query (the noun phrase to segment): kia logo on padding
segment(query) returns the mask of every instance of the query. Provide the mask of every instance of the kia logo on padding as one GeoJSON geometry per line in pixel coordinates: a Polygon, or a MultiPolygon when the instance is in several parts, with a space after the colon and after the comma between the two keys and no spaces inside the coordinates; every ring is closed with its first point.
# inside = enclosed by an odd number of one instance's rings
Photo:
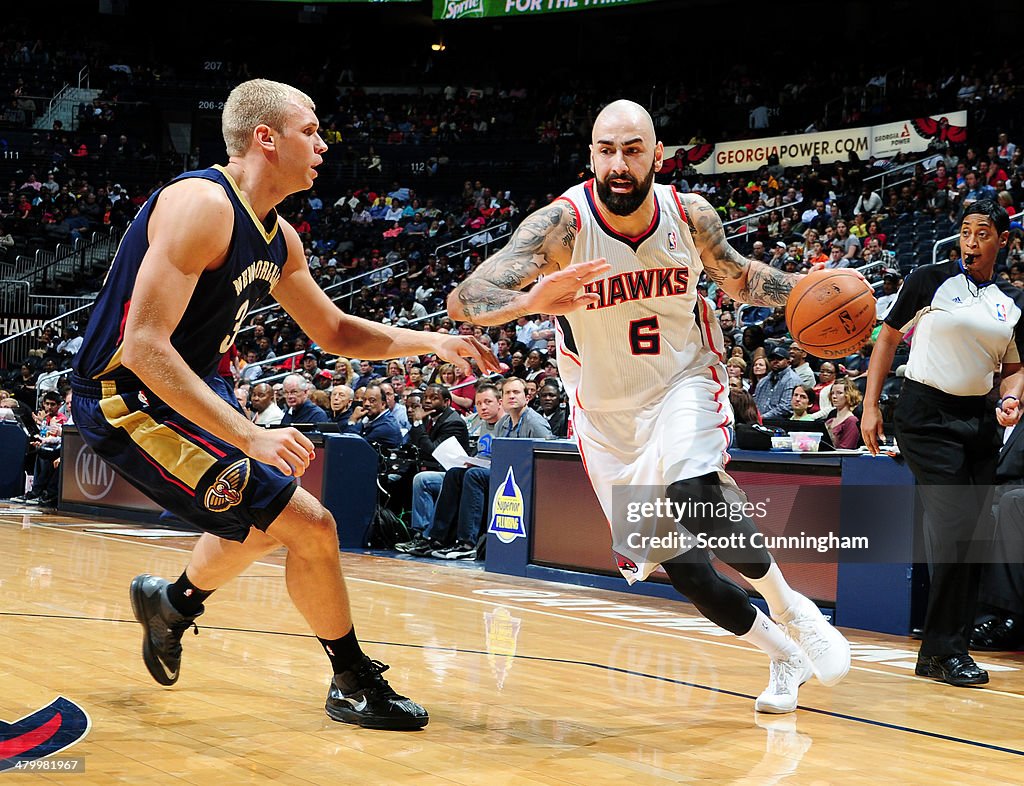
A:
{"type": "Polygon", "coordinates": [[[115,478],[113,470],[87,446],[83,446],[75,460],[75,479],[80,490],[85,497],[91,500],[97,500],[106,496],[112,488],[115,478]]]}

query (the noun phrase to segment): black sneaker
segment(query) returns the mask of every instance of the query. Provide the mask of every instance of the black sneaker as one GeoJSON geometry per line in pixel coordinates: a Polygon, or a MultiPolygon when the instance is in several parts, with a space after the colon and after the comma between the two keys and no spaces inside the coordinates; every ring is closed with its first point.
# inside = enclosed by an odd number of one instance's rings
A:
{"type": "Polygon", "coordinates": [[[434,558],[449,560],[476,560],[478,552],[475,543],[459,542],[452,546],[436,550],[431,553],[434,558]]]}
{"type": "Polygon", "coordinates": [[[178,680],[182,648],[181,639],[185,631],[191,627],[199,634],[193,620],[202,614],[203,610],[194,616],[184,616],[172,607],[167,598],[167,580],[147,574],[141,574],[131,581],[130,596],[134,615],[144,629],[143,656],[146,667],[155,680],[162,685],[172,685],[178,680]]]}
{"type": "Polygon", "coordinates": [[[402,553],[410,553],[412,549],[420,547],[429,542],[422,534],[416,533],[412,540],[398,543],[395,544],[395,550],[402,553]]]}
{"type": "Polygon", "coordinates": [[[330,685],[325,707],[327,715],[334,720],[358,725],[365,728],[396,730],[415,730],[427,725],[429,718],[427,711],[421,706],[407,698],[398,694],[381,675],[390,667],[364,655],[362,661],[353,669],[334,676],[330,685]]]}
{"type": "Polygon", "coordinates": [[[434,551],[445,548],[442,542],[432,539],[424,539],[407,552],[410,556],[423,557],[431,557],[434,551]]]}

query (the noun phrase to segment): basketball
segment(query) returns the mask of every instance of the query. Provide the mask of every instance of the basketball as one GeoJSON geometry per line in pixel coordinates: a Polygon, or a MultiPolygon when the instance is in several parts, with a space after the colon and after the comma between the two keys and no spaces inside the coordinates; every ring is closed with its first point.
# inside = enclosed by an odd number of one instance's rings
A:
{"type": "Polygon", "coordinates": [[[795,341],[809,353],[817,357],[832,359],[841,358],[857,352],[869,337],[876,323],[876,302],[870,285],[856,272],[846,269],[813,271],[801,279],[793,289],[788,299],[785,314],[789,330],[795,341]]]}

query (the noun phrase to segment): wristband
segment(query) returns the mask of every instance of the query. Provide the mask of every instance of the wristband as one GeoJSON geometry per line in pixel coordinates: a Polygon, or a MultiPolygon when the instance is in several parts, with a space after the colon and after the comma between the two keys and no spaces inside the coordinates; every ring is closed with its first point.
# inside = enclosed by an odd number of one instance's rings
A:
{"type": "Polygon", "coordinates": [[[999,405],[1001,409],[1003,404],[1007,399],[1012,399],[1019,402],[1020,401],[1018,397],[1013,395],[1008,395],[1000,398],[999,405]]]}

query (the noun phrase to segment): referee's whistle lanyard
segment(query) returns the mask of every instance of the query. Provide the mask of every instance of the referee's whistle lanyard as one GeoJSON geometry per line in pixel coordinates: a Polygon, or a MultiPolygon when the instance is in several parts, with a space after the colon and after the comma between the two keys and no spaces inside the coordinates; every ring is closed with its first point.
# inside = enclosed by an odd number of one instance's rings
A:
{"type": "Polygon", "coordinates": [[[962,258],[957,262],[962,273],[964,274],[967,281],[969,291],[972,284],[977,291],[972,294],[976,297],[980,296],[982,289],[995,282],[995,270],[989,280],[982,283],[979,283],[972,278],[969,272],[964,265],[962,258]]]}

